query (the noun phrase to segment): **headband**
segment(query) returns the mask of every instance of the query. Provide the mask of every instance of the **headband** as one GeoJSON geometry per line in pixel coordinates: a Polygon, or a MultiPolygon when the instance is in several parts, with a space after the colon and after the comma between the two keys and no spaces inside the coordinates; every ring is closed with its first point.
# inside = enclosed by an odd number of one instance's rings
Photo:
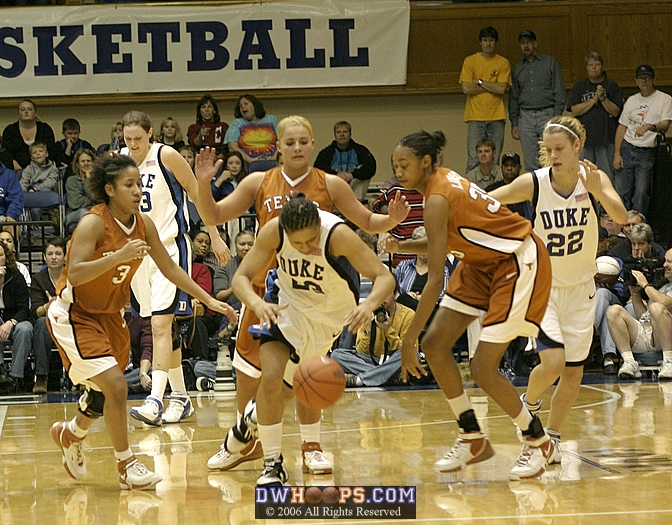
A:
{"type": "Polygon", "coordinates": [[[545,130],[551,127],[558,127],[563,129],[567,131],[577,139],[575,140],[580,140],[579,136],[572,130],[568,127],[564,125],[557,123],[550,123],[545,126],[545,130]]]}

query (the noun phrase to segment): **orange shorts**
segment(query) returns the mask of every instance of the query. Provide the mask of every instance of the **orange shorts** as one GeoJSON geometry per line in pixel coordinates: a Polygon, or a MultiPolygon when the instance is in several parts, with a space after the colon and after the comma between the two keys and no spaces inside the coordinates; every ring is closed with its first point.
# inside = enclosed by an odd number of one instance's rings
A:
{"type": "Polygon", "coordinates": [[[58,349],[65,368],[74,384],[84,384],[89,379],[117,365],[123,371],[128,364],[130,355],[130,334],[121,313],[107,314],[92,314],[74,305],[59,300],[53,302],[48,310],[47,324],[58,349]]]}
{"type": "MultiPolygon", "coordinates": [[[[261,377],[260,348],[260,341],[251,335],[248,330],[249,327],[260,322],[258,317],[252,309],[244,307],[239,323],[236,345],[236,349],[232,364],[237,370],[242,372],[250,377],[257,378],[261,377]]],[[[265,290],[253,284],[253,289],[260,297],[264,296],[265,290]]]]}
{"type": "Polygon", "coordinates": [[[442,306],[470,315],[478,316],[485,312],[480,339],[487,342],[504,343],[512,340],[518,336],[529,336],[536,337],[548,302],[551,284],[551,264],[547,249],[539,238],[532,234],[519,250],[508,258],[483,268],[465,263],[459,264],[449,279],[447,291],[441,302],[442,306]]]}

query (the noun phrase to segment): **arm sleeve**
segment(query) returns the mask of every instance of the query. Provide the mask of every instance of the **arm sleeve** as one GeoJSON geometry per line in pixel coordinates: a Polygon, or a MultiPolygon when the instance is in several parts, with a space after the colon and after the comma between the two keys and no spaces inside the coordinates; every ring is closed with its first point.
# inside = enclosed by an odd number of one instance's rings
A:
{"type": "Polygon", "coordinates": [[[353,177],[359,180],[369,180],[374,177],[376,170],[376,161],[374,157],[368,149],[361,145],[357,145],[357,153],[360,164],[360,166],[354,170],[353,177]]]}

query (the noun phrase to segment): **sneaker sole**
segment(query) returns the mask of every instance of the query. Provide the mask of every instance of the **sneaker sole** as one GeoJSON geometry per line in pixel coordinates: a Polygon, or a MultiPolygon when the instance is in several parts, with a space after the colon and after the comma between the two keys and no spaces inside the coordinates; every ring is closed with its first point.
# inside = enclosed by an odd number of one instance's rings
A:
{"type": "Polygon", "coordinates": [[[305,473],[313,475],[332,474],[333,470],[333,468],[329,468],[315,469],[311,470],[308,466],[304,464],[302,467],[302,472],[305,473]]]}
{"type": "MultiPolygon", "coordinates": [[[[466,463],[466,467],[467,466],[481,462],[485,461],[493,457],[495,453],[489,441],[487,446],[482,453],[466,463]]],[[[434,465],[433,470],[438,473],[447,474],[455,473],[461,471],[464,467],[459,467],[452,469],[443,469],[434,465]]]]}
{"type": "Polygon", "coordinates": [[[232,463],[223,467],[212,467],[208,465],[208,468],[213,471],[225,472],[234,468],[243,463],[263,458],[263,450],[261,446],[261,442],[255,439],[255,441],[251,448],[249,453],[242,455],[239,459],[232,463]]]}
{"type": "Polygon", "coordinates": [[[154,488],[162,479],[160,478],[145,484],[140,485],[136,484],[129,484],[125,482],[120,481],[119,484],[121,489],[128,490],[149,490],[154,488]]]}
{"type": "Polygon", "coordinates": [[[61,451],[62,455],[62,463],[64,468],[69,476],[73,479],[78,480],[83,479],[84,476],[78,477],[74,475],[68,467],[64,448],[61,442],[60,437],[65,429],[65,426],[61,427],[60,428],[57,423],[52,426],[50,432],[53,440],[58,446],[61,451]],[[59,433],[59,428],[61,429],[59,433]]]}

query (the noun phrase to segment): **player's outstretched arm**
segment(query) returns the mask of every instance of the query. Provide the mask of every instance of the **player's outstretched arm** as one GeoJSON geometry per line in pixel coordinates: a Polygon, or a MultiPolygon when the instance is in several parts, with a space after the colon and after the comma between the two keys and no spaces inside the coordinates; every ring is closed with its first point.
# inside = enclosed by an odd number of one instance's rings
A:
{"type": "Polygon", "coordinates": [[[253,290],[252,279],[267,268],[268,264],[275,255],[275,251],[280,242],[278,218],[274,218],[261,229],[254,244],[243,260],[234,275],[232,282],[233,293],[239,298],[242,303],[253,310],[263,324],[270,326],[276,323],[281,315],[281,310],[285,308],[265,301],[253,290]]]}
{"type": "Polygon", "coordinates": [[[343,224],[335,228],[331,235],[330,248],[332,254],[336,257],[345,257],[358,273],[370,279],[374,283],[371,292],[367,298],[357,306],[346,318],[344,322],[352,333],[356,333],[362,328],[370,325],[373,311],[384,302],[395,289],[395,278],[386,266],[380,261],[375,253],[347,225],[343,224]]]}
{"type": "Polygon", "coordinates": [[[147,244],[151,247],[149,254],[153,259],[164,276],[189,295],[199,301],[212,310],[222,313],[232,322],[237,322],[238,318],[237,312],[228,304],[218,301],[206,292],[181,268],[171,259],[159,237],[157,230],[152,220],[146,214],[140,214],[145,223],[147,244]]]}
{"type": "Polygon", "coordinates": [[[370,233],[379,233],[388,231],[405,219],[410,209],[405,198],[398,193],[393,200],[389,203],[387,215],[373,213],[358,200],[347,183],[337,176],[333,175],[326,175],[327,189],[334,203],[338,209],[347,219],[355,224],[360,228],[370,233]]]}
{"type": "Polygon", "coordinates": [[[503,204],[510,204],[528,201],[533,198],[534,190],[533,174],[528,172],[521,175],[509,184],[503,185],[492,191],[488,192],[488,194],[503,204]]]}

